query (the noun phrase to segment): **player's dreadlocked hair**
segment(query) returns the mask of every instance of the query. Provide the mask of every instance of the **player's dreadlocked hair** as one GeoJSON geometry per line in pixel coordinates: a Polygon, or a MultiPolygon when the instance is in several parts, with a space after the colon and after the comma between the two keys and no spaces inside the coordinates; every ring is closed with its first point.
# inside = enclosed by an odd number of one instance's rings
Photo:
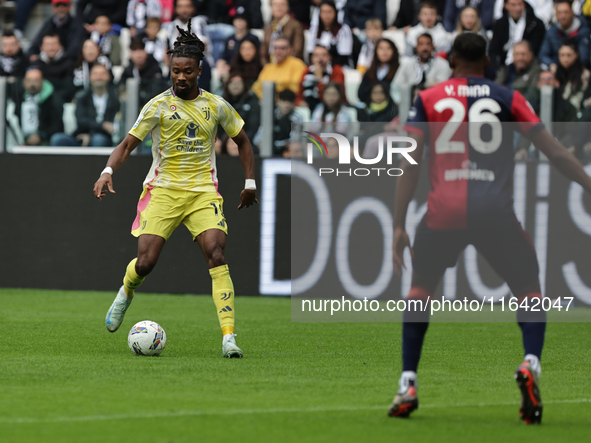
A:
{"type": "Polygon", "coordinates": [[[197,60],[198,66],[204,57],[205,45],[194,33],[191,33],[191,22],[189,19],[187,30],[183,30],[177,24],[177,27],[179,34],[174,43],[174,48],[166,52],[171,55],[171,59],[176,56],[190,58],[197,60]]]}

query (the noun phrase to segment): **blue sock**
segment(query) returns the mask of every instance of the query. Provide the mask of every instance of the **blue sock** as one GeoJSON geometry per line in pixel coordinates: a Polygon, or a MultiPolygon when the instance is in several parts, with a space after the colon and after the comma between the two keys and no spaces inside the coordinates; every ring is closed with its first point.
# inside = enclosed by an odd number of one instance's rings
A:
{"type": "MultiPolygon", "coordinates": [[[[544,342],[546,325],[546,313],[544,310],[536,311],[528,311],[524,309],[519,309],[517,312],[517,320],[522,332],[523,343],[525,354],[533,354],[540,360],[544,342]]],[[[540,293],[531,293],[519,299],[520,303],[523,298],[542,298],[540,293]]]]}
{"type": "MultiPolygon", "coordinates": [[[[403,314],[402,341],[402,349],[403,371],[414,371],[416,374],[421,354],[424,338],[429,325],[429,312],[423,310],[417,306],[411,308],[407,304],[407,308],[403,314]]],[[[415,300],[424,303],[428,303],[432,296],[431,292],[421,287],[412,286],[406,300],[415,300]]]]}
{"type": "Polygon", "coordinates": [[[427,322],[404,322],[402,330],[402,349],[403,371],[412,371],[416,373],[417,371],[424,339],[429,323],[427,322]]]}
{"type": "Polygon", "coordinates": [[[543,347],[545,335],[546,322],[518,322],[522,332],[524,351],[525,349],[525,355],[532,354],[541,359],[541,355],[543,347]]]}

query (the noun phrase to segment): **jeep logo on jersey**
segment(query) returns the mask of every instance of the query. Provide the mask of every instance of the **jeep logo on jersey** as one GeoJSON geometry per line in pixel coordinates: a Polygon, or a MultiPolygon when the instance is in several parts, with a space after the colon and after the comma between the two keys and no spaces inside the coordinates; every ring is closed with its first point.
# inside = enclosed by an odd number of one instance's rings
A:
{"type": "MultiPolygon", "coordinates": [[[[401,154],[409,163],[417,165],[417,162],[408,154],[416,149],[417,145],[416,141],[412,138],[403,136],[387,136],[379,137],[379,141],[378,152],[375,158],[362,158],[359,153],[359,146],[358,136],[353,136],[353,156],[356,162],[363,165],[373,165],[379,163],[382,159],[385,151],[388,166],[393,163],[393,158],[395,154],[401,154]],[[410,146],[397,146],[400,144],[410,144],[410,146]]],[[[318,136],[310,132],[303,131],[311,137],[305,136],[310,142],[307,146],[307,163],[312,165],[315,146],[319,149],[322,156],[329,155],[326,145],[322,139],[331,137],[337,141],[338,147],[338,156],[339,164],[351,165],[351,146],[349,140],[344,135],[336,133],[322,133],[318,136]]],[[[336,175],[346,175],[367,176],[372,174],[372,171],[380,176],[380,170],[384,170],[387,175],[394,176],[398,176],[402,175],[402,170],[398,168],[387,169],[383,168],[359,168],[343,171],[336,169],[336,175]]],[[[331,168],[319,168],[319,175],[335,173],[335,170],[331,168]]]]}
{"type": "Polygon", "coordinates": [[[199,126],[192,122],[187,125],[185,132],[185,136],[190,139],[196,138],[200,128],[199,126]]]}

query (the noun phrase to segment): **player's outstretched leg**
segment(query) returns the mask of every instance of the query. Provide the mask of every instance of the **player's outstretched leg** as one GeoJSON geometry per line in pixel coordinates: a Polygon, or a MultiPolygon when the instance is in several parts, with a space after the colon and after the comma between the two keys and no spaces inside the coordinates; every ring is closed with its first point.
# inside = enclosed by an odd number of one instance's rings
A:
{"type": "Polygon", "coordinates": [[[407,305],[403,316],[402,339],[402,348],[403,370],[399,383],[399,389],[388,411],[388,415],[392,417],[408,417],[414,410],[418,409],[417,384],[417,370],[421,354],[424,339],[429,323],[429,311],[421,309],[421,303],[428,303],[431,296],[432,292],[417,286],[413,286],[407,298],[407,305]],[[416,304],[408,303],[415,300],[416,304]]]}
{"type": "Polygon", "coordinates": [[[128,264],[123,281],[123,285],[120,289],[106,316],[106,327],[111,332],[115,332],[120,326],[124,318],[126,312],[133,299],[135,289],[141,285],[145,278],[153,269],[158,259],[165,241],[163,237],[157,235],[147,234],[141,234],[138,240],[138,258],[134,259],[128,264]]]}
{"type": "Polygon", "coordinates": [[[118,330],[124,318],[125,314],[133,299],[135,289],[143,282],[145,278],[138,275],[135,268],[136,266],[137,258],[134,258],[128,265],[124,279],[124,283],[119,290],[116,297],[111,306],[106,316],[106,326],[109,332],[114,332],[118,330]]]}

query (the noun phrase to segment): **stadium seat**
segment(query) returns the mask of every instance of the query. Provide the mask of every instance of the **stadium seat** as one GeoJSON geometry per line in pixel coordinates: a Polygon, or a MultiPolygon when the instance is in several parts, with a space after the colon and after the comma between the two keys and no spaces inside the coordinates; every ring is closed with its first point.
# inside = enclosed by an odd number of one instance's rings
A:
{"type": "Polygon", "coordinates": [[[76,105],[73,103],[65,103],[63,106],[63,110],[62,119],[64,127],[64,132],[70,135],[73,135],[77,128],[77,122],[75,114],[76,105]]]}
{"type": "Polygon", "coordinates": [[[387,21],[386,19],[387,26],[390,26],[394,21],[398,13],[400,5],[401,0],[387,0],[386,2],[387,16],[387,21]]]}
{"type": "Polygon", "coordinates": [[[272,14],[270,4],[271,2],[266,0],[262,0],[264,1],[261,1],[261,12],[264,24],[266,25],[270,23],[272,20],[272,14]]]}
{"type": "Polygon", "coordinates": [[[115,65],[117,66],[112,66],[113,78],[114,83],[116,84],[118,83],[125,68],[123,66],[115,65]]]}
{"type": "Polygon", "coordinates": [[[356,108],[350,106],[346,106],[346,109],[350,116],[352,124],[353,123],[358,123],[357,112],[356,108]]]}
{"type": "Polygon", "coordinates": [[[264,30],[262,29],[250,29],[250,32],[254,35],[262,42],[264,38],[264,30]]]}
{"type": "Polygon", "coordinates": [[[306,49],[307,47],[308,41],[310,37],[310,33],[309,29],[304,29],[304,61],[307,65],[310,64],[310,60],[309,55],[306,49]]]}
{"type": "Polygon", "coordinates": [[[129,63],[131,38],[129,29],[124,26],[121,30],[120,37],[119,37],[121,48],[121,61],[123,67],[127,67],[129,63]]]}
{"type": "Polygon", "coordinates": [[[296,107],[296,112],[301,115],[303,122],[308,122],[310,121],[311,113],[310,109],[306,106],[298,106],[300,107],[296,107]]]}
{"type": "Polygon", "coordinates": [[[400,55],[403,57],[406,44],[406,38],[404,32],[401,30],[397,30],[395,31],[384,31],[382,35],[383,38],[387,38],[395,43],[396,46],[400,55]]]}
{"type": "Polygon", "coordinates": [[[358,95],[358,91],[362,78],[361,73],[355,69],[343,68],[344,73],[345,87],[345,93],[348,103],[352,106],[356,106],[359,102],[358,95]]]}
{"type": "Polygon", "coordinates": [[[15,111],[16,111],[16,106],[14,102],[9,98],[6,105],[6,119],[9,126],[12,130],[6,131],[6,146],[10,146],[21,145],[24,143],[24,137],[20,128],[20,123],[15,111]]]}

